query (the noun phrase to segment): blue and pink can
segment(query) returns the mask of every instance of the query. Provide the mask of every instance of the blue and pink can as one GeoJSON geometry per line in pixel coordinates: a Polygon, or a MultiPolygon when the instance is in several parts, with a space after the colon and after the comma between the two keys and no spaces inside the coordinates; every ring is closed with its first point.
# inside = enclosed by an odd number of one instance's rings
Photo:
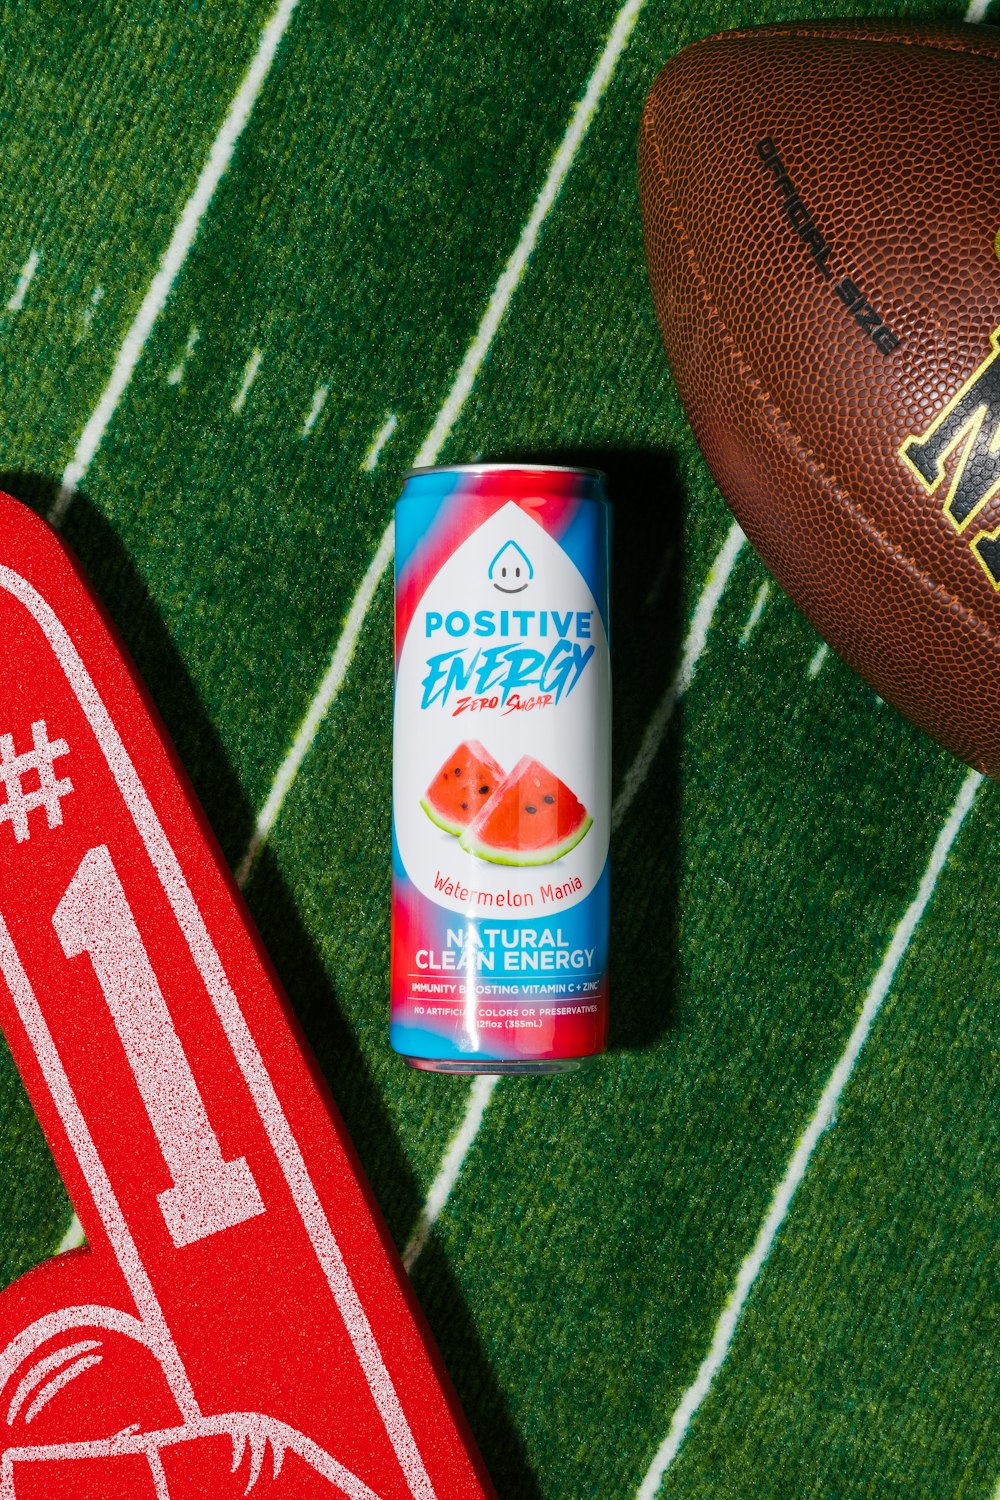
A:
{"type": "Polygon", "coordinates": [[[575,1070],[607,1046],[608,983],[611,702],[609,597],[610,513],[600,473],[541,466],[472,465],[412,471],[396,508],[396,650],[394,702],[391,1044],[416,1068],[449,1073],[548,1073],[575,1070]]]}

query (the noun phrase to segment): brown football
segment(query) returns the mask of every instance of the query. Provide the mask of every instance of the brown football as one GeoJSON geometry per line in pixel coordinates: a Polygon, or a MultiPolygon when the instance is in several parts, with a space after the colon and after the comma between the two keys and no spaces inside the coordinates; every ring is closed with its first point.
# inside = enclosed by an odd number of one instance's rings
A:
{"type": "Polygon", "coordinates": [[[723,495],[769,568],[824,638],[877,692],[952,751],[993,777],[1000,776],[1000,71],[1000,34],[983,26],[911,27],[849,22],[772,26],[721,34],[688,46],[662,70],[646,102],[640,140],[641,191],[648,270],[668,360],[699,445],[723,495]]]}

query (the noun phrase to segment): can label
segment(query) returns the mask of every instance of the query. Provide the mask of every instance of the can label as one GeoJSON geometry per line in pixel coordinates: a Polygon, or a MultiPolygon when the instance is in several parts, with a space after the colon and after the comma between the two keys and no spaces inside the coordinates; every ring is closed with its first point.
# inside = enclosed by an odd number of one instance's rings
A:
{"type": "Polygon", "coordinates": [[[440,471],[412,477],[397,510],[397,652],[394,713],[392,1043],[413,1059],[523,1061],[576,1057],[603,1050],[606,1030],[610,797],[610,670],[608,632],[608,510],[594,477],[558,471],[440,471]]]}

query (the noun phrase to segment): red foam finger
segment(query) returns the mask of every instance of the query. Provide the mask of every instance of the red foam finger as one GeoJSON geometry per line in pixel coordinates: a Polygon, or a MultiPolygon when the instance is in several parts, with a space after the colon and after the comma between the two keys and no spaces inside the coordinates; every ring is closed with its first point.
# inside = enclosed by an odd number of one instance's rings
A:
{"type": "Polygon", "coordinates": [[[0,1022],[89,1240],[88,1248],[40,1266],[0,1294],[0,1500],[110,1497],[347,1496],[354,1500],[465,1500],[491,1493],[356,1160],[228,873],[139,683],[61,541],[24,506],[0,497],[0,1022]]]}

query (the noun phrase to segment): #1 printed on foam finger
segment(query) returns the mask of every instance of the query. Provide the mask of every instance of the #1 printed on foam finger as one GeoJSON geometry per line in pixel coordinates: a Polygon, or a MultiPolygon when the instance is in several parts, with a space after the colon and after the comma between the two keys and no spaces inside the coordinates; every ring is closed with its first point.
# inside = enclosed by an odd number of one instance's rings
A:
{"type": "Polygon", "coordinates": [[[242,1495],[430,1500],[492,1493],[414,1317],[408,1291],[350,1147],[216,848],[139,686],[61,542],[23,506],[0,496],[0,856],[0,1022],[88,1237],[89,1246],[35,1269],[0,1295],[0,1500],[192,1500],[242,1495]]]}

